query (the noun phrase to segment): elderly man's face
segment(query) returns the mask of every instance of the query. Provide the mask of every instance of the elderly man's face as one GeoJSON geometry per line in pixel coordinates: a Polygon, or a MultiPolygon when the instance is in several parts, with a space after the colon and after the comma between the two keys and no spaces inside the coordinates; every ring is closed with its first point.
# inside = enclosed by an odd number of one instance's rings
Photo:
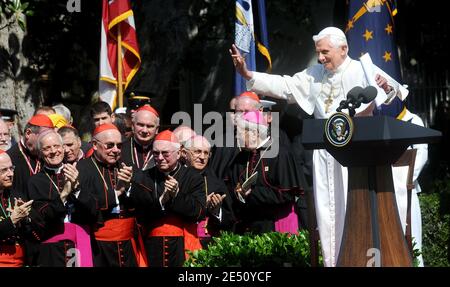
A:
{"type": "Polygon", "coordinates": [[[316,42],[316,53],[319,61],[324,67],[326,69],[330,71],[334,71],[345,61],[347,48],[346,46],[337,47],[333,47],[328,37],[326,37],[316,42]]]}
{"type": "Polygon", "coordinates": [[[158,131],[158,119],[155,114],[145,110],[141,111],[135,113],[134,116],[132,128],[134,133],[134,136],[137,141],[138,142],[143,145],[148,145],[153,139],[158,131]]]}
{"type": "Polygon", "coordinates": [[[116,130],[107,130],[100,133],[95,136],[93,142],[94,154],[98,160],[109,165],[113,165],[120,159],[121,153],[121,149],[122,145],[120,132],[116,130]]]}
{"type": "Polygon", "coordinates": [[[1,121],[0,122],[0,149],[5,150],[5,151],[9,149],[11,145],[11,138],[10,131],[8,126],[5,122],[1,121]]]}
{"type": "Polygon", "coordinates": [[[10,158],[6,153],[4,153],[0,155],[0,190],[6,189],[11,187],[13,183],[14,169],[14,167],[10,158]]]}
{"type": "Polygon", "coordinates": [[[186,147],[186,151],[187,159],[191,166],[198,170],[203,170],[207,165],[209,160],[210,154],[210,148],[209,144],[204,141],[205,140],[195,139],[193,142],[191,147],[187,148],[186,147]]]}
{"type": "Polygon", "coordinates": [[[80,138],[76,136],[73,132],[68,132],[62,136],[64,151],[64,156],[67,162],[71,163],[75,162],[78,158],[80,154],[81,142],[80,138]]]}
{"type": "Polygon", "coordinates": [[[238,126],[237,129],[237,139],[240,146],[244,148],[249,150],[253,150],[257,148],[259,143],[258,132],[256,129],[243,128],[238,126]]]}
{"type": "Polygon", "coordinates": [[[153,145],[153,154],[156,165],[159,170],[163,172],[168,172],[173,170],[176,166],[180,157],[180,149],[176,147],[173,143],[166,141],[155,141],[153,145]]]}
{"type": "Polygon", "coordinates": [[[260,105],[258,102],[251,98],[244,96],[237,98],[235,106],[235,112],[237,113],[241,113],[246,112],[259,110],[260,109],[260,105]]]}
{"type": "Polygon", "coordinates": [[[63,162],[64,156],[64,151],[62,143],[60,138],[58,134],[52,132],[44,136],[40,140],[40,150],[42,158],[47,165],[51,167],[58,166],[63,162]]]}

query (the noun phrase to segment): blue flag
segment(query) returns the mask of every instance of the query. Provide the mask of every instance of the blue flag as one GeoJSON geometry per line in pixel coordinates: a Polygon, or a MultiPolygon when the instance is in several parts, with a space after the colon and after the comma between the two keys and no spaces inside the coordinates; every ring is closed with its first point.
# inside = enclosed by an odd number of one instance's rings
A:
{"type": "MultiPolygon", "coordinates": [[[[397,50],[395,43],[395,27],[393,18],[396,14],[397,10],[393,2],[388,0],[349,0],[349,19],[348,19],[345,31],[347,35],[350,57],[357,59],[365,53],[369,53],[374,64],[388,74],[397,81],[401,83],[401,77],[399,61],[397,50]]],[[[393,116],[395,117],[403,110],[403,102],[396,96],[389,105],[381,105],[380,114],[393,116]]]]}
{"type": "MultiPolygon", "coordinates": [[[[245,59],[248,70],[257,71],[256,56],[257,51],[263,55],[267,60],[269,64],[269,70],[271,67],[271,62],[270,55],[268,51],[268,41],[265,8],[265,0],[258,0],[257,6],[259,30],[262,43],[257,40],[255,30],[252,0],[236,0],[236,11],[235,34],[235,44],[245,59]]],[[[235,80],[235,97],[246,90],[245,83],[246,82],[236,71],[235,80]]]]}

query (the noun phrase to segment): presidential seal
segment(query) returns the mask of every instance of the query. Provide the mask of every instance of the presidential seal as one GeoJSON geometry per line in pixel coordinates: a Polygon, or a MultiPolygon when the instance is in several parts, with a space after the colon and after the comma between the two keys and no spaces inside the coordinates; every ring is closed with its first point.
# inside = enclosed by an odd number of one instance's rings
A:
{"type": "Polygon", "coordinates": [[[348,144],[352,137],[353,133],[353,122],[349,115],[339,112],[337,112],[330,116],[330,118],[326,121],[325,128],[325,132],[326,138],[331,145],[338,147],[342,147],[348,144]]]}

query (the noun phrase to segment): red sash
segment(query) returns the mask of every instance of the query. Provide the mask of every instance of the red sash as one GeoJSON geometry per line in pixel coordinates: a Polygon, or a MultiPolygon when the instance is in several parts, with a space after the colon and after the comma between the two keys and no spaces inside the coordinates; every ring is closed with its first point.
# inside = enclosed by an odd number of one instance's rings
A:
{"type": "Polygon", "coordinates": [[[105,221],[104,226],[94,233],[96,240],[101,241],[125,241],[130,240],[132,245],[133,251],[137,259],[139,267],[148,267],[146,255],[141,235],[138,231],[138,238],[137,243],[134,237],[134,232],[136,225],[135,218],[126,218],[124,219],[112,219],[105,221]]]}
{"type": "MultiPolygon", "coordinates": [[[[152,226],[156,226],[150,229],[147,236],[150,237],[175,236],[183,237],[184,239],[185,250],[189,250],[192,251],[202,249],[200,241],[197,234],[197,224],[193,223],[187,223],[183,221],[177,217],[172,216],[168,216],[158,221],[152,226]]],[[[186,259],[189,255],[185,252],[186,259]]]]}
{"type": "Polygon", "coordinates": [[[3,245],[0,245],[0,267],[23,267],[24,261],[24,252],[22,246],[19,244],[7,244],[3,245]]]}

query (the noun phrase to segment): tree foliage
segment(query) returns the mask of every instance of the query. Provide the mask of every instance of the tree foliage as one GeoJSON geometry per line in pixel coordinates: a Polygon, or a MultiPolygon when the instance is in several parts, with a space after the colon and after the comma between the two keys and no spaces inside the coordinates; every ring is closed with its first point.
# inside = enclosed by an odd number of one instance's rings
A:
{"type": "Polygon", "coordinates": [[[423,226],[422,235],[423,239],[422,252],[425,266],[436,267],[450,267],[450,248],[449,250],[450,239],[450,178],[448,177],[434,182],[432,192],[420,194],[420,202],[423,226]]]}

